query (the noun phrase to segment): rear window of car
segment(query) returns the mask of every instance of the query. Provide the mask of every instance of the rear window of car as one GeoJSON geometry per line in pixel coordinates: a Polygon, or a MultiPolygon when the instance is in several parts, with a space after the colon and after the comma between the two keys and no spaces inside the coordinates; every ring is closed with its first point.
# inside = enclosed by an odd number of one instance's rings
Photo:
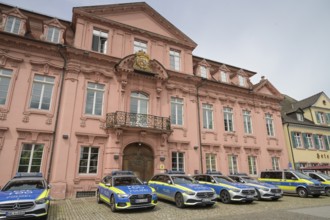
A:
{"type": "Polygon", "coordinates": [[[8,183],[2,190],[3,191],[7,191],[24,190],[32,190],[41,189],[45,189],[46,187],[43,181],[41,180],[16,180],[8,183]]]}
{"type": "Polygon", "coordinates": [[[260,176],[261,178],[276,179],[282,179],[282,172],[261,172],[261,176],[260,176]]]}

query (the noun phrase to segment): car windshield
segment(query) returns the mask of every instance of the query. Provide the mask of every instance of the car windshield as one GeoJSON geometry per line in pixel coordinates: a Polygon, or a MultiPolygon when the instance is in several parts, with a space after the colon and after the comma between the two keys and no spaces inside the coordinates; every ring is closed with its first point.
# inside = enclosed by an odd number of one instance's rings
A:
{"type": "Polygon", "coordinates": [[[235,181],[228,177],[224,176],[213,176],[215,180],[219,183],[229,183],[227,182],[231,183],[235,182],[235,181]]]}
{"type": "Polygon", "coordinates": [[[24,190],[32,190],[41,189],[45,189],[45,184],[44,186],[43,181],[39,180],[14,180],[16,181],[12,181],[5,186],[2,191],[7,191],[24,190]]]}
{"type": "Polygon", "coordinates": [[[310,179],[312,178],[298,171],[294,171],[293,173],[301,179],[310,179]]]}
{"type": "Polygon", "coordinates": [[[196,181],[195,181],[191,178],[187,176],[172,176],[172,179],[175,184],[189,184],[196,183],[196,181]]]}
{"type": "Polygon", "coordinates": [[[120,186],[137,185],[142,185],[142,182],[136,177],[118,177],[114,178],[114,186],[120,186]]]}
{"type": "Polygon", "coordinates": [[[330,176],[327,175],[322,173],[319,173],[317,174],[326,180],[330,180],[330,176]]]}
{"type": "Polygon", "coordinates": [[[242,177],[242,179],[243,179],[248,183],[259,183],[259,181],[250,177],[242,177]]]}

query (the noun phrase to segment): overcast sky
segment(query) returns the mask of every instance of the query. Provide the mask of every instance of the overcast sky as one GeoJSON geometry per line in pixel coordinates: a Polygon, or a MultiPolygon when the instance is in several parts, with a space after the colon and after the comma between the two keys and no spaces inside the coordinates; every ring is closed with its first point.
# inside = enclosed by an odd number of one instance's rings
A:
{"type": "MultiPolygon", "coordinates": [[[[252,83],[257,83],[263,75],[282,93],[299,100],[306,98],[322,91],[330,98],[330,0],[190,0],[144,0],[153,8],[198,44],[197,48],[193,51],[194,55],[202,57],[257,72],[252,79],[252,83]]],[[[72,7],[133,2],[140,1],[122,0],[0,0],[0,2],[70,21],[72,20],[72,7]]]]}

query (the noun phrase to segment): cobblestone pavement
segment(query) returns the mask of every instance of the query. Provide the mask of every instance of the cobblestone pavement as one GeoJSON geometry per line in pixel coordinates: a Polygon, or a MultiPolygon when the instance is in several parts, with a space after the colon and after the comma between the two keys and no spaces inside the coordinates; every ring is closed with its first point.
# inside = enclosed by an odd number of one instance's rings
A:
{"type": "Polygon", "coordinates": [[[239,203],[231,204],[225,204],[218,202],[212,208],[200,207],[189,207],[182,209],[177,208],[174,203],[160,201],[155,209],[149,210],[144,209],[120,211],[116,213],[112,213],[108,205],[104,204],[97,204],[95,198],[87,198],[52,201],[48,220],[85,220],[120,219],[130,220],[149,219],[178,219],[182,220],[187,219],[228,219],[229,215],[231,219],[290,219],[314,219],[312,220],[330,218],[330,197],[323,196],[319,198],[301,198],[293,196],[285,196],[278,201],[256,201],[251,204],[243,204],[239,203]],[[299,212],[302,208],[312,208],[315,207],[322,207],[323,212],[325,211],[327,215],[321,216],[313,215],[313,213],[299,212]]]}

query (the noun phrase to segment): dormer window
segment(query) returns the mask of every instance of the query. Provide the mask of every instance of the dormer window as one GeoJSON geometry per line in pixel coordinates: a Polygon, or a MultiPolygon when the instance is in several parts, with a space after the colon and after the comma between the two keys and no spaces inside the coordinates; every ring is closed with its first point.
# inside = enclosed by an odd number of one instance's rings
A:
{"type": "Polygon", "coordinates": [[[48,30],[46,40],[53,43],[59,43],[60,39],[60,29],[56,27],[49,27],[48,30]]]}
{"type": "Polygon", "coordinates": [[[240,75],[238,77],[239,81],[239,85],[243,87],[247,86],[246,85],[246,78],[240,75]]]}
{"type": "Polygon", "coordinates": [[[203,78],[207,78],[207,68],[204,66],[200,66],[200,76],[203,78]]]}
{"type": "Polygon", "coordinates": [[[4,31],[7,32],[15,34],[19,34],[19,30],[21,22],[21,19],[13,16],[8,16],[6,22],[5,28],[4,31]]]}
{"type": "Polygon", "coordinates": [[[300,121],[304,121],[303,115],[300,113],[295,114],[297,115],[297,120],[300,121]]]}
{"type": "Polygon", "coordinates": [[[223,71],[221,71],[221,81],[224,82],[228,82],[227,73],[223,71]]]}
{"type": "Polygon", "coordinates": [[[40,39],[46,41],[57,44],[63,44],[64,42],[63,36],[65,32],[66,28],[66,26],[62,24],[61,23],[58,19],[55,18],[47,21],[45,21],[43,23],[43,33],[40,37],[40,39]]]}

